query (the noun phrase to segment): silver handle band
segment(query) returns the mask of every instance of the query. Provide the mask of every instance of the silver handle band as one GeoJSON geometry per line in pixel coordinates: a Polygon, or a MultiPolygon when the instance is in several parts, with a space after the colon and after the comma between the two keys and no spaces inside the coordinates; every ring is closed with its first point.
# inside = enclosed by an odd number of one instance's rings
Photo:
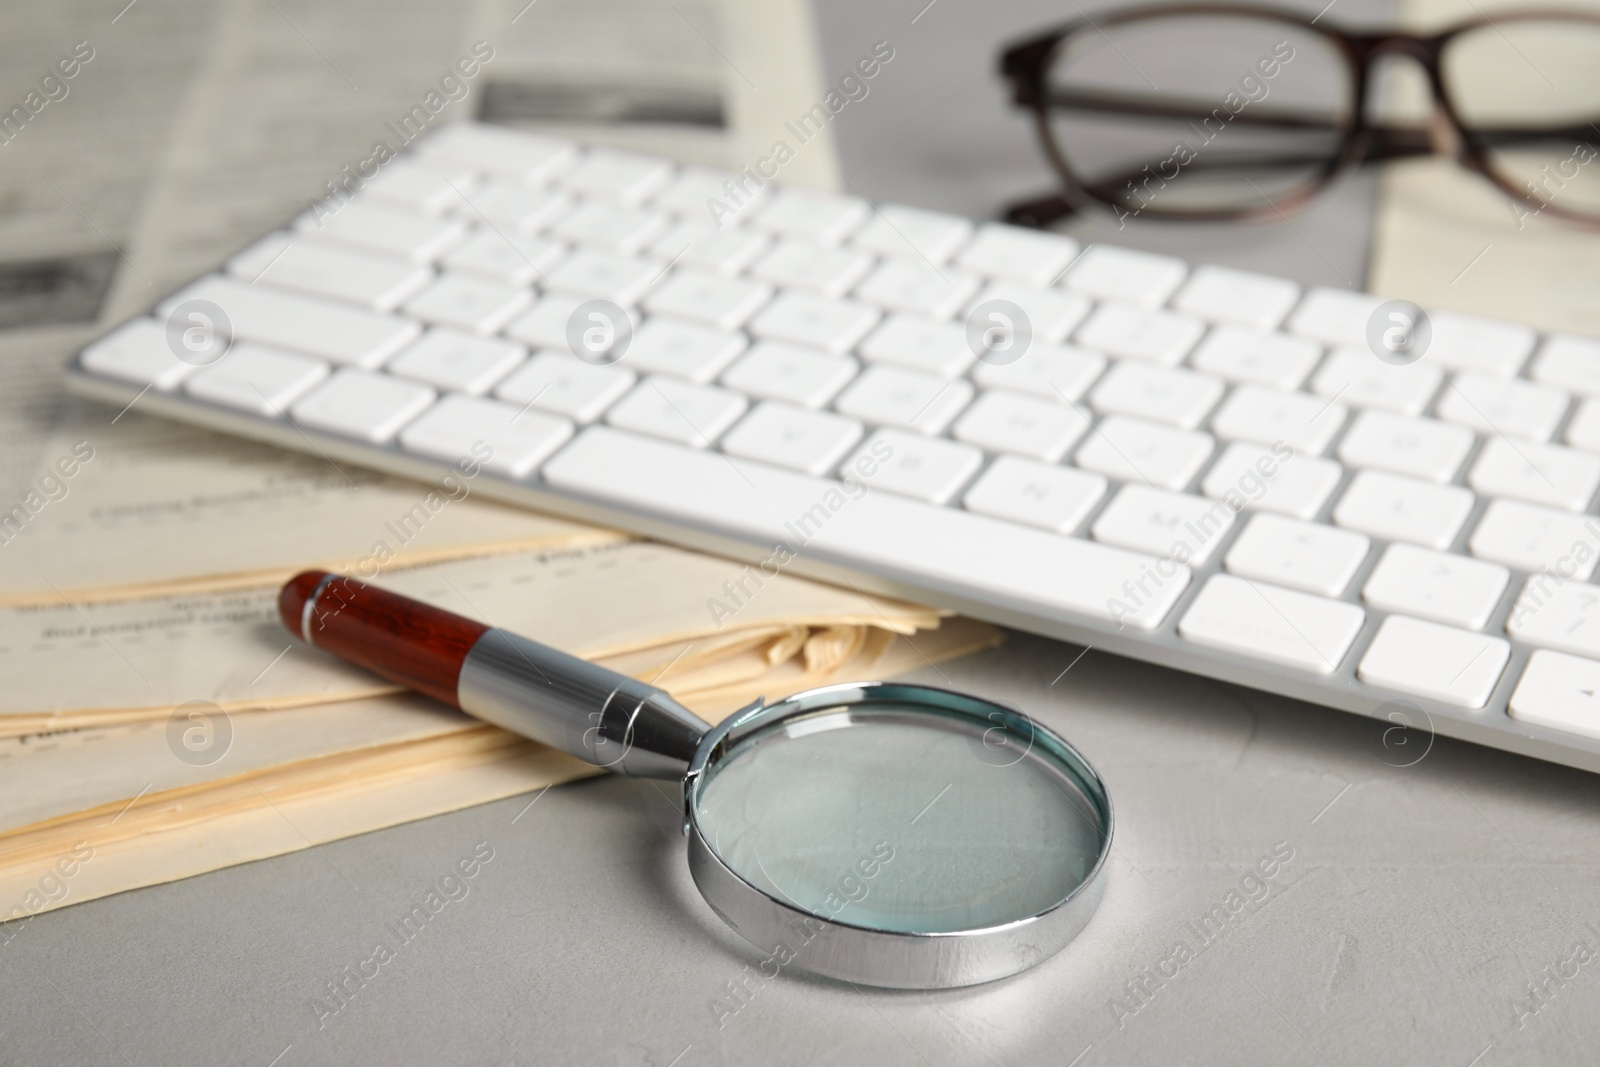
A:
{"type": "Polygon", "coordinates": [[[487,630],[463,660],[457,683],[457,703],[470,714],[604,768],[632,776],[681,779],[707,725],[660,690],[619,673],[499,629],[487,630]]]}

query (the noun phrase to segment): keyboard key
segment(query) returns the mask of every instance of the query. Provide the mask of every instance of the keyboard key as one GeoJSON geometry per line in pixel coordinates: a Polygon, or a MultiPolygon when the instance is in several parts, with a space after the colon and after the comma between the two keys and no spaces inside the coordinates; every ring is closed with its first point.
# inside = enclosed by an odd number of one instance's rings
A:
{"type": "Polygon", "coordinates": [[[470,164],[476,168],[536,184],[555,176],[575,163],[580,153],[576,145],[561,139],[474,122],[456,122],[440,127],[419,142],[416,150],[426,156],[440,156],[470,164]]]}
{"type": "Polygon", "coordinates": [[[759,313],[748,325],[750,332],[759,337],[815,348],[838,354],[848,351],[878,322],[879,313],[868,306],[847,301],[833,301],[792,293],[783,293],[759,313]]]}
{"type": "Polygon", "coordinates": [[[1364,532],[1381,539],[1404,541],[1439,549],[1449,548],[1473,508],[1474,500],[1471,492],[1458,486],[1437,485],[1378,471],[1364,470],[1355,476],[1331,515],[1337,525],[1364,532]]]}
{"type": "Polygon", "coordinates": [[[953,437],[992,452],[1015,454],[1052,462],[1058,461],[1089,428],[1090,422],[1076,408],[1025,395],[993,390],[984,393],[958,420],[952,431],[953,437]]]}
{"type": "Polygon", "coordinates": [[[1444,376],[1438,367],[1425,361],[1400,366],[1386,363],[1366,351],[1343,350],[1330,355],[1313,379],[1312,388],[1318,395],[1360,408],[1378,408],[1409,416],[1420,415],[1437,392],[1444,376]]]}
{"type": "Polygon", "coordinates": [[[1361,534],[1269,514],[1260,514],[1253,517],[1226,554],[1224,564],[1230,573],[1329,597],[1337,597],[1344,591],[1365,559],[1370,546],[1370,540],[1361,534]]]}
{"type": "Polygon", "coordinates": [[[1098,351],[1167,366],[1174,366],[1180,362],[1204,332],[1204,325],[1200,320],[1160,310],[1149,310],[1126,304],[1107,304],[1095,311],[1074,336],[1077,344],[1098,351]]]}
{"type": "Polygon", "coordinates": [[[1530,441],[1547,442],[1565,414],[1569,401],[1568,396],[1559,390],[1519,380],[1507,380],[1476,373],[1458,374],[1439,400],[1437,418],[1471,427],[1485,433],[1500,434],[1530,441]]]}
{"type": "Polygon", "coordinates": [[[855,296],[860,300],[893,310],[914,313],[936,319],[947,319],[960,310],[977,290],[980,279],[948,267],[941,271],[920,260],[888,259],[882,263],[855,288],[855,296]]]}
{"type": "Polygon", "coordinates": [[[328,376],[330,367],[323,361],[245,342],[233,346],[219,362],[200,369],[185,381],[185,390],[197,398],[271,418],[280,418],[293,402],[328,376]]]}
{"type": "Polygon", "coordinates": [[[654,313],[664,314],[707,324],[723,330],[735,330],[772,298],[772,287],[741,279],[733,279],[702,272],[679,270],[646,297],[643,307],[654,313]]]}
{"type": "MultiPolygon", "coordinates": [[[[564,294],[547,294],[539,299],[531,308],[507,326],[504,331],[506,335],[531,347],[549,348],[573,355],[569,339],[569,325],[578,308],[588,301],[586,297],[564,294]]],[[[637,315],[629,311],[630,321],[637,327],[637,315]]]]}
{"type": "Polygon", "coordinates": [[[591,148],[581,158],[575,167],[561,176],[561,184],[589,196],[610,199],[626,206],[636,206],[669,184],[675,172],[673,165],[665,160],[614,149],[591,148]]]}
{"type": "Polygon", "coordinates": [[[1014,362],[1003,364],[980,362],[972,369],[972,378],[985,388],[999,388],[1028,393],[1061,402],[1077,402],[1105,369],[1108,361],[1101,355],[1071,346],[1036,342],[1014,362]]]}
{"type": "Polygon", "coordinates": [[[1136,363],[1120,363],[1102,378],[1090,395],[1090,403],[1100,412],[1131,415],[1188,429],[1195,429],[1223,395],[1224,386],[1221,380],[1187,370],[1162,368],[1136,363]]]}
{"type": "Polygon", "coordinates": [[[1112,415],[1107,417],[1096,426],[1073,458],[1078,467],[1101,473],[1120,481],[1139,482],[1168,489],[1182,489],[1190,483],[1211,456],[1215,443],[1210,436],[1201,432],[1180,430],[1129,417],[1112,415]]]}
{"type": "Polygon", "coordinates": [[[651,246],[651,254],[666,262],[723,275],[733,274],[743,270],[772,246],[772,237],[760,231],[738,228],[716,230],[699,222],[678,224],[651,246]]]}
{"type": "Polygon", "coordinates": [[[522,346],[499,339],[484,337],[448,328],[434,328],[388,363],[385,368],[387,372],[430,384],[442,390],[481,395],[523,362],[526,354],[522,346]]]}
{"type": "Polygon", "coordinates": [[[1366,613],[1357,606],[1230,575],[1213,575],[1178,624],[1178,634],[1196,644],[1224,650],[1249,658],[1288,666],[1323,676],[1335,673],[1363,626],[1366,613]]]}
{"type": "Polygon", "coordinates": [[[667,218],[653,211],[627,207],[605,201],[585,200],[563,216],[548,231],[551,236],[576,244],[593,246],[619,255],[632,255],[641,251],[666,232],[668,225],[667,218]]]}
{"type": "Polygon", "coordinates": [[[1289,318],[1287,325],[1289,332],[1334,346],[1345,346],[1367,351],[1367,329],[1370,318],[1384,302],[1383,298],[1364,293],[1318,287],[1309,291],[1289,318]]]}
{"type": "MultiPolygon", "coordinates": [[[[1136,631],[1151,631],[1164,619],[1192,577],[1187,567],[1168,563],[1161,581],[1151,582],[1157,561],[1150,557],[993,519],[962,509],[937,507],[888,493],[856,494],[840,483],[771,468],[734,470],[722,456],[690,451],[665,443],[598,427],[587,430],[547,463],[542,474],[555,487],[632,509],[653,511],[693,523],[712,523],[758,543],[799,542],[809,549],[875,571],[938,584],[954,595],[989,601],[998,598],[1023,610],[1109,621],[1136,631]],[[959,570],[949,568],[952,557],[964,560],[959,570]],[[838,504],[830,505],[829,489],[839,496],[838,504]],[[1130,595],[1123,587],[1142,582],[1130,595]]],[[[869,449],[859,457],[868,471],[879,462],[869,449]]]]}
{"type": "Polygon", "coordinates": [[[1173,301],[1174,308],[1216,322],[1229,323],[1259,331],[1274,330],[1299,299],[1300,291],[1296,284],[1285,279],[1215,266],[1202,266],[1197,268],[1173,301]]]}
{"type": "Polygon", "coordinates": [[[606,421],[614,426],[647,434],[695,448],[707,448],[740,418],[747,406],[746,398],[719,388],[686,383],[667,378],[652,377],[642,381],[607,413],[606,421]]]}
{"type": "Polygon", "coordinates": [[[1383,470],[1442,483],[1451,481],[1475,443],[1475,434],[1466,428],[1424,419],[1411,418],[1382,411],[1368,410],[1359,415],[1338,445],[1338,457],[1352,466],[1383,470]]]}
{"type": "Polygon", "coordinates": [[[271,235],[228,262],[228,273],[242,282],[350,302],[375,311],[389,311],[426,286],[434,276],[426,267],[342,248],[294,239],[282,233],[271,235]]]}
{"type": "Polygon", "coordinates": [[[907,369],[883,365],[870,367],[841,394],[835,404],[836,410],[874,425],[896,427],[928,434],[939,434],[971,402],[974,392],[972,385],[964,379],[947,380],[907,369]]]}
{"type": "Polygon", "coordinates": [[[578,249],[546,273],[545,287],[554,292],[608,300],[621,305],[633,305],[662,274],[662,268],[651,261],[622,257],[590,249],[578,249]]]}
{"type": "Polygon", "coordinates": [[[943,439],[926,437],[893,430],[881,430],[842,467],[853,471],[864,456],[878,458],[877,470],[870,474],[858,474],[860,481],[871,489],[885,491],[940,505],[949,502],[982,466],[983,454],[976,448],[943,439]],[[890,455],[882,459],[886,449],[890,455]]]}
{"type": "Polygon", "coordinates": [[[1013,282],[1002,281],[992,283],[972,299],[969,311],[991,301],[1003,301],[1014,304],[1027,316],[1033,344],[1060,341],[1079,325],[1092,309],[1092,302],[1079,294],[1057,289],[1038,288],[1013,282]]]}
{"type": "Polygon", "coordinates": [[[1535,331],[1526,326],[1453,312],[1440,310],[1429,312],[1431,340],[1423,359],[1455,370],[1476,371],[1502,378],[1509,378],[1516,374],[1531,352],[1536,341],[1535,331]]]}
{"type": "Polygon", "coordinates": [[[292,294],[267,290],[212,274],[164,301],[157,310],[165,316],[187,300],[206,300],[218,305],[228,317],[233,338],[306,353],[338,363],[371,368],[380,364],[420,334],[422,328],[413,321],[292,294]]]}
{"type": "Polygon", "coordinates": [[[1497,683],[1509,657],[1510,645],[1505,640],[1394,614],[1384,620],[1357,669],[1360,678],[1370,684],[1468,709],[1483,707],[1497,683]]]}
{"type": "Polygon", "coordinates": [[[748,210],[768,197],[771,188],[757,184],[750,176],[732,171],[693,166],[680,167],[672,181],[651,199],[654,206],[675,212],[696,224],[732,226],[747,219],[753,211],[748,210]],[[721,213],[714,219],[707,203],[714,199],[734,210],[732,214],[721,213]]]}
{"type": "Polygon", "coordinates": [[[993,462],[963,498],[964,507],[972,511],[1065,534],[1077,529],[1103,496],[1108,485],[1103,476],[1053,464],[1042,463],[1014,456],[1001,456],[993,462]]]}
{"type": "Polygon", "coordinates": [[[436,279],[429,287],[407,302],[404,311],[428,324],[452,326],[480,333],[495,333],[520,314],[532,301],[532,290],[478,280],[467,276],[445,274],[436,279]]]}
{"type": "Polygon", "coordinates": [[[976,273],[1034,286],[1051,286],[1079,253],[1078,243],[1063,236],[993,223],[979,225],[974,237],[957,258],[959,266],[976,273]]]}
{"type": "Polygon", "coordinates": [[[860,368],[854,358],[835,356],[811,349],[764,341],[758,343],[722,375],[722,382],[729,388],[757,397],[814,409],[823,407],[856,376],[860,368]]]}
{"type": "Polygon", "coordinates": [[[1473,555],[1525,571],[1539,571],[1548,567],[1561,576],[1585,580],[1593,573],[1596,556],[1600,554],[1600,522],[1591,517],[1580,516],[1510,500],[1495,500],[1490,502],[1469,541],[1469,548],[1473,555]]]}
{"type": "Polygon", "coordinates": [[[869,202],[858,198],[791,187],[780,189],[755,215],[749,225],[788,237],[836,245],[865,224],[872,213],[869,202]]]}
{"type": "Polygon", "coordinates": [[[197,371],[203,363],[180,360],[169,346],[166,329],[163,324],[150,319],[138,319],[125,324],[110,334],[91,344],[83,351],[81,359],[83,366],[91,371],[124,381],[165,390],[175,389],[185,378],[197,371]]]}
{"type": "Polygon", "coordinates": [[[1235,443],[1229,445],[1202,481],[1201,490],[1208,497],[1225,501],[1238,510],[1260,510],[1308,520],[1316,517],[1339,483],[1343,473],[1340,465],[1329,460],[1294,454],[1285,447],[1277,449],[1250,443],[1235,443]]]}
{"type": "Polygon", "coordinates": [[[731,455],[774,464],[808,474],[820,476],[831,471],[863,435],[860,422],[831,413],[806,410],[768,401],[760,403],[724,437],[720,447],[731,455]]]}
{"type": "Polygon", "coordinates": [[[521,407],[529,406],[559,414],[580,423],[592,422],[633,387],[636,377],[633,372],[617,365],[597,366],[578,360],[567,353],[538,353],[496,388],[496,396],[521,407]]]}
{"type": "Polygon", "coordinates": [[[1538,651],[1533,654],[1509,703],[1508,713],[1520,721],[1591,738],[1600,738],[1600,662],[1550,651],[1538,651]]]}
{"type": "Polygon", "coordinates": [[[1576,511],[1584,511],[1600,485],[1600,457],[1560,446],[1513,442],[1503,437],[1489,439],[1469,473],[1468,482],[1477,491],[1487,496],[1504,497],[1576,511]]]}
{"type": "Polygon", "coordinates": [[[1122,487],[1092,524],[1092,534],[1096,540],[1197,566],[1209,559],[1232,527],[1235,513],[1223,503],[1137,484],[1130,484],[1122,487]]]}
{"type": "Polygon", "coordinates": [[[874,261],[871,255],[855,249],[831,247],[799,241],[784,241],[754,264],[751,270],[752,275],[781,287],[801,290],[818,296],[834,298],[844,296],[871,268],[874,261]]]}
{"type": "Polygon", "coordinates": [[[343,204],[335,211],[321,210],[306,214],[296,221],[294,228],[308,240],[354,247],[418,264],[433,262],[468,235],[468,227],[459,220],[426,216],[377,203],[357,202],[343,204]]]}
{"type": "Polygon", "coordinates": [[[498,181],[489,183],[466,199],[455,211],[456,217],[471,223],[482,223],[491,233],[498,231],[508,236],[525,236],[534,234],[569,213],[576,200],[570,193],[557,189],[535,189],[519,183],[498,181]]]}
{"type": "Polygon", "coordinates": [[[382,165],[386,170],[393,169],[395,165],[402,164],[446,177],[459,184],[478,178],[478,168],[459,160],[453,160],[444,156],[414,152],[398,160],[382,165]]]}
{"type": "Polygon", "coordinates": [[[363,197],[424,214],[436,215],[459,209],[476,190],[478,182],[469,168],[457,166],[450,173],[440,168],[402,159],[387,164],[361,188],[363,197]]]}
{"type": "Polygon", "coordinates": [[[310,427],[377,444],[389,441],[406,423],[432,406],[436,393],[429,386],[363,370],[341,369],[293,406],[290,412],[294,421],[310,427]]]}
{"type": "Polygon", "coordinates": [[[860,343],[856,350],[868,363],[881,363],[904,367],[947,378],[958,376],[974,362],[974,354],[968,345],[965,330],[957,324],[893,313],[860,343]]]}
{"type": "Polygon", "coordinates": [[[1591,452],[1600,452],[1600,400],[1588,400],[1583,402],[1569,423],[1565,435],[1567,443],[1575,447],[1591,452]]]}
{"type": "Polygon", "coordinates": [[[703,326],[656,316],[647,320],[637,331],[621,362],[640,373],[658,373],[699,383],[710,382],[744,350],[746,343],[743,334],[720,331],[703,326]]]}
{"type": "Polygon", "coordinates": [[[1279,333],[1263,333],[1224,324],[1212,330],[1193,353],[1190,362],[1196,369],[1217,375],[1232,382],[1245,382],[1291,391],[1300,386],[1321,357],[1321,347],[1312,341],[1279,333]]]}
{"type": "Polygon", "coordinates": [[[1319,455],[1323,453],[1345,420],[1347,409],[1340,403],[1301,393],[1287,393],[1252,385],[1243,385],[1236,388],[1218,410],[1211,422],[1212,431],[1224,439],[1251,441],[1264,444],[1283,442],[1300,454],[1319,455]]]}
{"type": "Polygon", "coordinates": [[[1148,309],[1159,308],[1183,281],[1189,270],[1184,262],[1176,258],[1095,244],[1086,250],[1066,276],[1064,284],[1069,288],[1103,301],[1123,302],[1148,309]]]}
{"type": "Polygon", "coordinates": [[[1556,334],[1546,338],[1532,367],[1531,377],[1536,381],[1588,397],[1600,397],[1600,339],[1556,334]]]}
{"type": "Polygon", "coordinates": [[[566,246],[546,239],[521,236],[483,227],[465,242],[447,254],[440,263],[444,268],[457,274],[479,277],[504,285],[522,287],[545,282],[547,273],[566,255],[566,246]]]}
{"type": "Polygon", "coordinates": [[[937,264],[945,264],[971,237],[974,230],[972,222],[965,218],[893,204],[878,205],[872,218],[853,240],[855,245],[883,256],[924,260],[937,264]]]}
{"type": "Polygon", "coordinates": [[[1591,657],[1600,656],[1600,588],[1585,582],[1563,580],[1550,573],[1530,575],[1519,595],[1506,625],[1507,634],[1520,643],[1591,657]]]}
{"type": "Polygon", "coordinates": [[[1363,601],[1380,610],[1402,614],[1472,630],[1481,630],[1486,626],[1507,585],[1510,573],[1504,566],[1398,543],[1389,545],[1363,589],[1363,601]]]}
{"type": "Polygon", "coordinates": [[[524,478],[573,435],[573,424],[564,418],[533,411],[519,410],[518,406],[486,399],[449,395],[401,431],[400,443],[407,450],[454,464],[477,456],[484,444],[493,450],[483,467],[512,478],[524,478]]]}

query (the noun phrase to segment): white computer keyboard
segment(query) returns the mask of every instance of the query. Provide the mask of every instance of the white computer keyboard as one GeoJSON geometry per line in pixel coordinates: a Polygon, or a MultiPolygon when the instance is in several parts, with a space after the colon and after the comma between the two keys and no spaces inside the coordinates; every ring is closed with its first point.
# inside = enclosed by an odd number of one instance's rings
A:
{"type": "Polygon", "coordinates": [[[288,446],[427,479],[492,450],[481,490],[503,499],[741,557],[752,564],[738,590],[705,590],[709,612],[733,611],[780,570],[846,581],[1165,665],[1600,771],[1600,589],[1589,583],[1600,548],[1600,342],[1438,311],[1425,355],[1407,366],[1378,359],[1368,337],[1380,299],[1106,246],[776,185],[499,128],[458,123],[421,141],[352,196],[323,204],[84,350],[68,369],[74,387],[94,397],[288,446]],[[738,212],[714,227],[712,200],[738,212]]]}

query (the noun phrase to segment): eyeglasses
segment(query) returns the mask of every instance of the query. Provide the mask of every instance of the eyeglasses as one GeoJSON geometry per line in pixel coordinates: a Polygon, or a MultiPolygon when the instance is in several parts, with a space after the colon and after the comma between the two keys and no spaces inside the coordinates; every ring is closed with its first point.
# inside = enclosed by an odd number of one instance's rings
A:
{"type": "Polygon", "coordinates": [[[1157,5],[1088,17],[1008,47],[1000,63],[1016,104],[1032,110],[1043,149],[1064,183],[1060,192],[1010,207],[1005,217],[1015,224],[1044,226],[1097,201],[1126,218],[1225,220],[1274,217],[1309,200],[1348,165],[1447,154],[1506,192],[1518,223],[1540,213],[1600,225],[1600,15],[1560,10],[1513,11],[1473,20],[1434,35],[1354,33],[1264,6],[1157,5]],[[1433,113],[1428,125],[1414,129],[1368,122],[1374,61],[1385,55],[1407,56],[1421,63],[1431,90],[1433,113]]]}

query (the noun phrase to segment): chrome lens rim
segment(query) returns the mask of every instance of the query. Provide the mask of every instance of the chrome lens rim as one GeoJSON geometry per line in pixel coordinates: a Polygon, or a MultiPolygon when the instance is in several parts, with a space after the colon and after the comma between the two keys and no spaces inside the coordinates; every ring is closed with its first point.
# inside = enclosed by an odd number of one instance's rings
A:
{"type": "Polygon", "coordinates": [[[769,706],[754,705],[734,715],[708,733],[699,746],[683,785],[690,872],[706,902],[741,936],[768,955],[760,965],[776,974],[787,966],[846,981],[886,988],[923,989],[952,988],[997,980],[1031,968],[1059,952],[1085,928],[1102,898],[1114,828],[1111,799],[1102,779],[1085,758],[1062,737],[1010,706],[941,688],[894,683],[848,683],[805,691],[769,706]],[[821,916],[775,897],[744,879],[723,860],[704,834],[698,816],[698,800],[708,771],[737,747],[741,739],[785,721],[835,709],[871,709],[874,705],[921,709],[989,731],[996,723],[1025,724],[1038,757],[1071,781],[1091,803],[1099,839],[1098,852],[1089,873],[1060,900],[1030,916],[999,925],[956,931],[926,932],[888,931],[821,916]]]}

